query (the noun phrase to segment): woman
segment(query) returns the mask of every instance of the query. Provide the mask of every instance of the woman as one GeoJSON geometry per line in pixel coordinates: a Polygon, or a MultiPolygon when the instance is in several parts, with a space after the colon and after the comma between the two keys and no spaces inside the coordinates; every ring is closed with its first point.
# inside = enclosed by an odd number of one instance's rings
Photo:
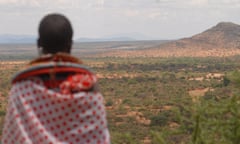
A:
{"type": "Polygon", "coordinates": [[[60,143],[73,144],[109,144],[110,140],[107,125],[105,109],[103,103],[103,98],[101,94],[97,89],[97,79],[93,72],[83,66],[81,60],[78,59],[70,55],[72,44],[72,40],[73,32],[72,27],[69,21],[65,16],[58,14],[49,14],[42,19],[39,26],[39,31],[38,48],[40,55],[40,57],[30,62],[28,68],[16,74],[12,81],[12,87],[10,92],[8,108],[4,126],[2,141],[3,144],[15,144],[19,143],[26,144],[56,144],[60,143]]]}

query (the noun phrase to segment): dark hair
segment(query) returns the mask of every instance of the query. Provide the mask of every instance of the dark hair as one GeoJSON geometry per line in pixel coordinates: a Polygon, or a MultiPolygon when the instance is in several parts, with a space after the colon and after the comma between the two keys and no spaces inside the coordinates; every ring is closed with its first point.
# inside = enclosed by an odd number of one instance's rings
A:
{"type": "Polygon", "coordinates": [[[46,15],[40,22],[38,32],[39,32],[38,47],[42,47],[44,53],[51,53],[53,54],[59,52],[66,52],[70,53],[72,43],[73,31],[70,21],[64,16],[60,14],[48,14],[50,15],[46,15]]]}

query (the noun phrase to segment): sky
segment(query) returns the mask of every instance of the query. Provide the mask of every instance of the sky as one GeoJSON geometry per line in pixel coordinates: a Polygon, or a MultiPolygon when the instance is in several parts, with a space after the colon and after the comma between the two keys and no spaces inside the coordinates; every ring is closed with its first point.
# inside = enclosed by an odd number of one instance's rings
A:
{"type": "Polygon", "coordinates": [[[214,26],[220,22],[232,22],[240,25],[240,0],[0,0],[0,35],[4,34],[27,35],[32,35],[37,36],[38,25],[43,16],[50,13],[61,13],[68,17],[73,26],[74,32],[74,39],[85,37],[90,38],[97,38],[115,36],[136,36],[146,37],[146,39],[175,39],[187,37],[194,35],[214,26]]]}

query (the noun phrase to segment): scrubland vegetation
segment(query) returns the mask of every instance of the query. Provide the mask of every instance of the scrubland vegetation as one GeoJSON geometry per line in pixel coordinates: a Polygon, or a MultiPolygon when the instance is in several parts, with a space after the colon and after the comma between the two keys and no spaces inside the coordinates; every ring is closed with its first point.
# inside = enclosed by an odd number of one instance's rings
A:
{"type": "MultiPolygon", "coordinates": [[[[240,56],[221,58],[213,58],[209,57],[203,58],[117,58],[110,57],[100,58],[84,58],[85,63],[95,71],[98,75],[100,88],[105,98],[105,103],[108,115],[108,120],[111,137],[113,144],[239,144],[240,142],[240,82],[240,56]]],[[[7,97],[10,86],[9,82],[12,75],[20,69],[26,62],[6,62],[0,62],[0,125],[2,129],[3,119],[6,111],[7,97]]]]}

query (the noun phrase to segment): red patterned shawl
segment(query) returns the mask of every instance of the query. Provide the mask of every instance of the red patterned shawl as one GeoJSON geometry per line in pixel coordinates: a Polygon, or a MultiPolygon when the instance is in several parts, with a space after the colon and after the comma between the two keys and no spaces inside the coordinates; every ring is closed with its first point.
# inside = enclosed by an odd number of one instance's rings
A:
{"type": "MultiPolygon", "coordinates": [[[[47,60],[35,60],[28,69],[21,72],[13,79],[12,88],[10,92],[7,114],[5,120],[2,141],[3,144],[110,144],[110,139],[107,125],[105,108],[103,104],[103,96],[94,88],[98,80],[94,74],[74,60],[69,62],[69,61],[56,58],[51,57],[51,62],[43,63],[47,60]]],[[[66,56],[57,56],[61,58],[66,56]]]]}

